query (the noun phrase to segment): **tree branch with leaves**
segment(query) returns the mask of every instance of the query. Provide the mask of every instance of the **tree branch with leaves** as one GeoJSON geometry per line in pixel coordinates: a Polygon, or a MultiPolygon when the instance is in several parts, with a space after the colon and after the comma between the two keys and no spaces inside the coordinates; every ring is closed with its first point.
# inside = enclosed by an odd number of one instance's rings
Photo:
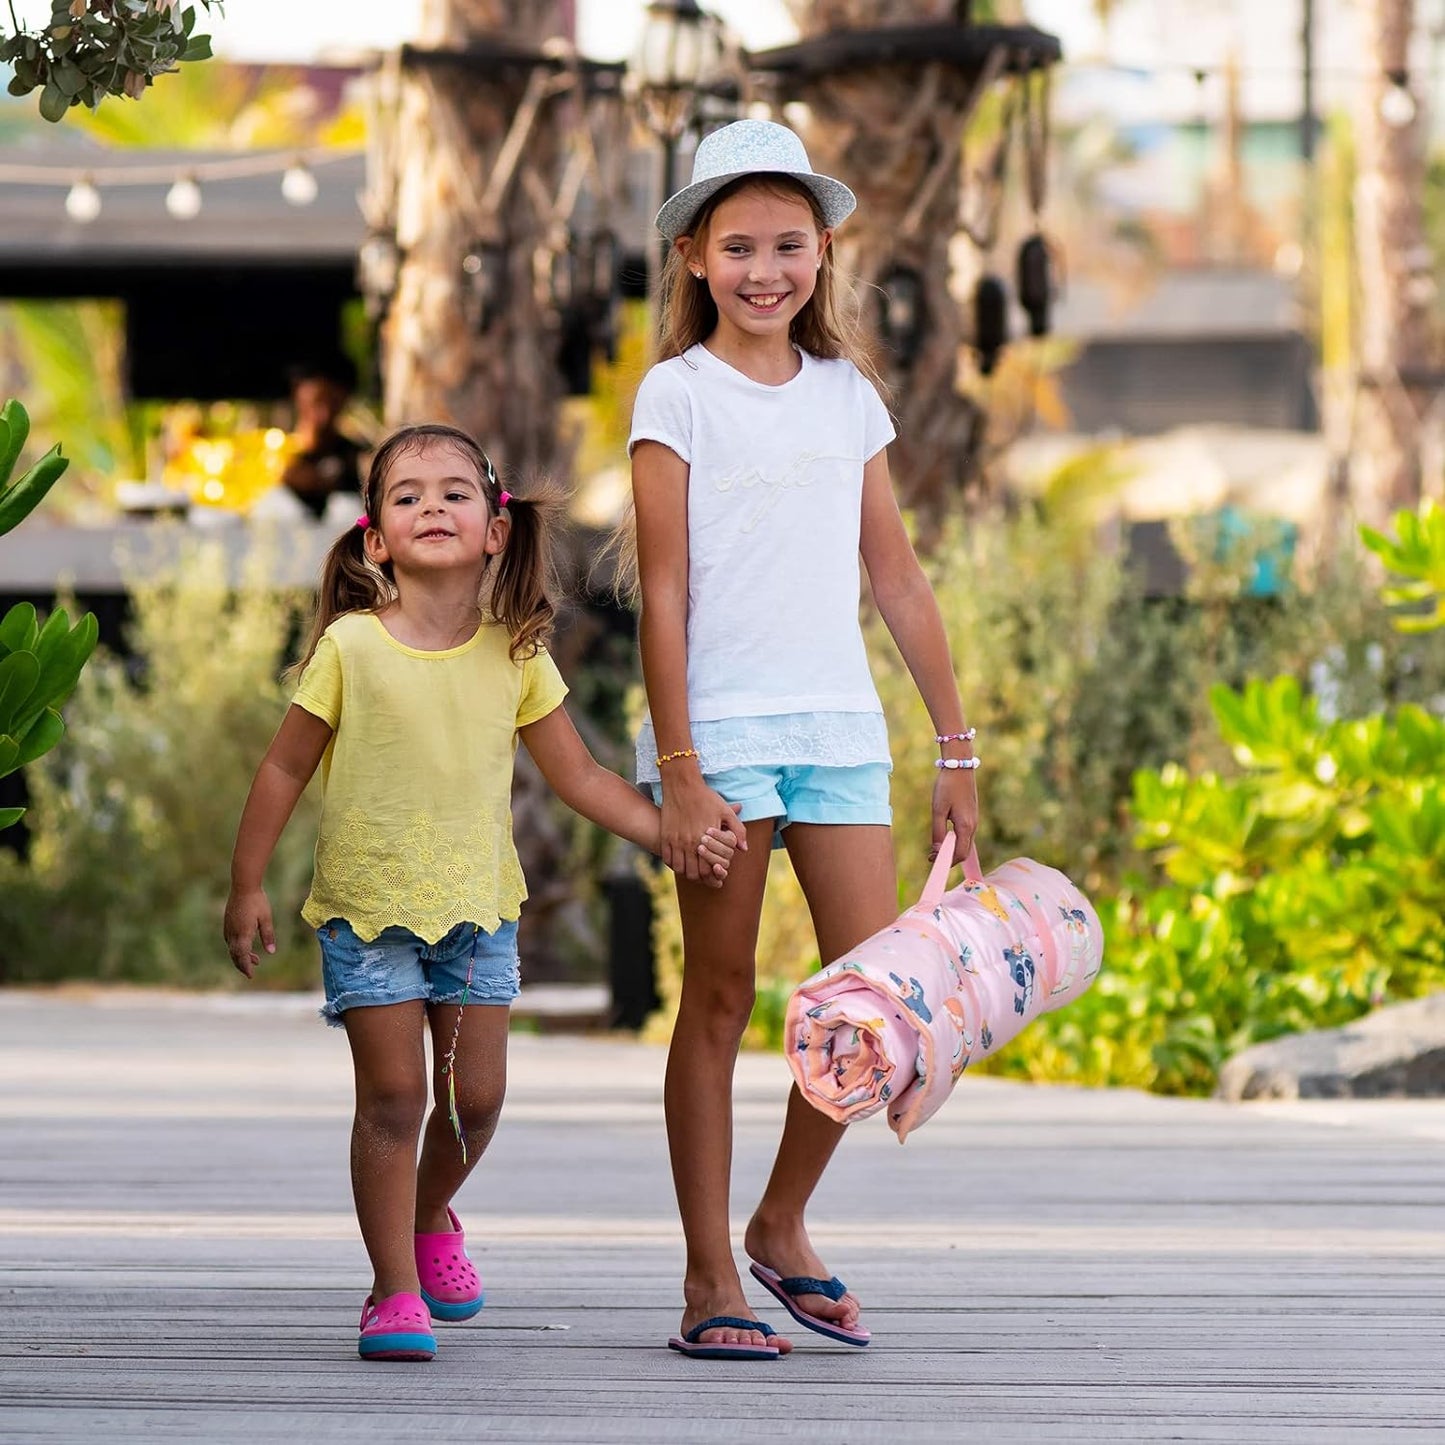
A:
{"type": "MultiPolygon", "coordinates": [[[[195,34],[197,12],[193,6],[181,9],[181,0],[53,0],[50,22],[38,31],[29,31],[17,18],[12,0],[7,0],[10,20],[8,34],[0,21],[0,60],[13,68],[9,94],[21,96],[40,90],[39,111],[44,119],[58,123],[72,106],[83,105],[94,111],[107,95],[139,97],[158,75],[174,71],[182,63],[211,57],[210,36],[195,34]]],[[[204,9],[222,11],[220,0],[199,0],[204,9]]]]}

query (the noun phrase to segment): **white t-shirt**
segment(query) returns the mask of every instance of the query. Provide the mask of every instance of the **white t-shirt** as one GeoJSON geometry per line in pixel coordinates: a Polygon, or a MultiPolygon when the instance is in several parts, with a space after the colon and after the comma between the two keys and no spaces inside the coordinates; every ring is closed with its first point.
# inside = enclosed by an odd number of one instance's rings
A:
{"type": "Polygon", "coordinates": [[[859,625],[861,496],[864,465],[896,435],[887,411],[871,383],[848,360],[820,360],[800,351],[801,369],[789,382],[775,386],[755,382],[699,345],[649,370],[636,398],[629,449],[644,439],[664,443],[689,465],[688,510],[689,601],[687,630],[689,714],[695,723],[786,714],[881,713],[859,625]]]}

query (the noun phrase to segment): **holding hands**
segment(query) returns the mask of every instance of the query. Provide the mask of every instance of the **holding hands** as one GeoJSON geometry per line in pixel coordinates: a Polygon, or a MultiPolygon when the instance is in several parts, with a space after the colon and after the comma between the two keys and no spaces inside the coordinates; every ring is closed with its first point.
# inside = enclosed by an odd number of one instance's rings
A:
{"type": "MultiPolygon", "coordinates": [[[[722,827],[708,827],[696,848],[697,877],[706,887],[721,888],[730,868],[733,857],[738,848],[747,849],[745,833],[722,827]]],[[[688,876],[685,865],[676,870],[684,876],[688,876]]],[[[735,819],[731,828],[738,828],[735,819]]]]}
{"type": "Polygon", "coordinates": [[[736,850],[747,850],[746,828],[737,821],[738,805],[729,804],[696,773],[671,779],[662,796],[659,852],[665,864],[680,877],[721,888],[736,850]]]}

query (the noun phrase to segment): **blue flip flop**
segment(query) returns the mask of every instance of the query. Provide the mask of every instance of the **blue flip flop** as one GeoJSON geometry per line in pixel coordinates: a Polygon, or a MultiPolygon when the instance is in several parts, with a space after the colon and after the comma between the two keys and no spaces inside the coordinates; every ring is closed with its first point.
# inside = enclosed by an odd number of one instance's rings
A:
{"type": "Polygon", "coordinates": [[[871,1332],[865,1327],[846,1328],[829,1319],[809,1313],[797,1306],[795,1296],[817,1293],[835,1301],[840,1299],[848,1292],[846,1287],[836,1275],[828,1280],[811,1277],[781,1277],[772,1270],[752,1260],[749,1271],[783,1306],[797,1323],[832,1340],[860,1347],[866,1346],[871,1341],[871,1332]]]}
{"type": "Polygon", "coordinates": [[[700,1336],[711,1329],[730,1327],[761,1332],[768,1339],[777,1333],[772,1327],[760,1321],[728,1316],[716,1316],[705,1320],[682,1335],[670,1337],[668,1347],[692,1358],[715,1360],[763,1360],[776,1359],[780,1356],[777,1347],[772,1345],[758,1346],[738,1344],[700,1344],[700,1336]]]}

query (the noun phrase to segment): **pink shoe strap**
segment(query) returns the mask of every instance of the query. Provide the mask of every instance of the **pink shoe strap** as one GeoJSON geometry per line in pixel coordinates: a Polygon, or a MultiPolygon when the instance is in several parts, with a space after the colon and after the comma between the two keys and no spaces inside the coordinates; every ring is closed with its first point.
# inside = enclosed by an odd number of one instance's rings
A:
{"type": "Polygon", "coordinates": [[[457,1241],[465,1232],[453,1208],[448,1207],[448,1216],[452,1228],[450,1232],[420,1233],[415,1234],[416,1241],[457,1241]]]}

